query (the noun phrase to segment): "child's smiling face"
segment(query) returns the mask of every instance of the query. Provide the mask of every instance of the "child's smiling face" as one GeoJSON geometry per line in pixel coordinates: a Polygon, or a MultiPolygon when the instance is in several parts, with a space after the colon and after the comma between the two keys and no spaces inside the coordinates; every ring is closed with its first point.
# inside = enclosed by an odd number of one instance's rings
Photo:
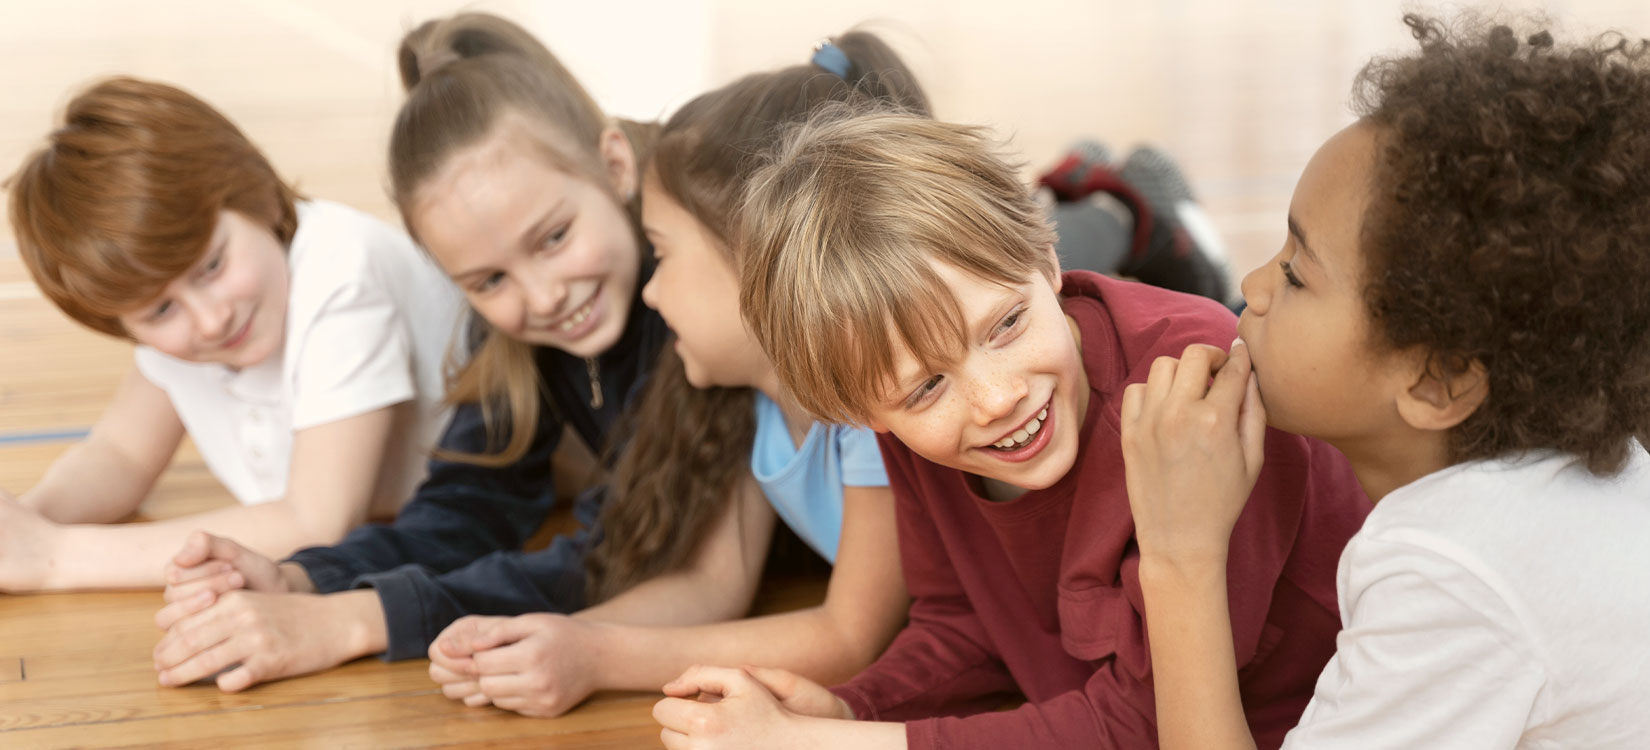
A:
{"type": "Polygon", "coordinates": [[[872,428],[891,432],[915,452],[939,464],[1026,490],[1044,489],[1060,480],[1074,465],[1089,392],[1074,331],[1058,300],[1059,279],[1033,270],[1020,284],[1006,287],[986,281],[937,261],[932,266],[959,305],[966,338],[953,361],[929,371],[903,346],[895,351],[892,376],[867,416],[872,428]]]}
{"type": "Polygon", "coordinates": [[[1363,295],[1364,265],[1359,243],[1363,216],[1370,197],[1379,134],[1373,125],[1357,123],[1332,136],[1314,155],[1299,180],[1290,206],[1288,233],[1284,246],[1271,262],[1247,274],[1241,286],[1248,306],[1239,323],[1239,332],[1249,348],[1270,426],[1319,438],[1337,446],[1386,433],[1401,420],[1393,404],[1396,395],[1412,386],[1414,372],[1407,358],[1376,349],[1363,295]]]}
{"type": "Polygon", "coordinates": [[[278,351],[284,342],[289,277],[286,248],[270,227],[236,211],[220,210],[218,222],[201,258],[189,270],[166,285],[157,297],[119,316],[120,323],[135,340],[173,357],[189,361],[220,364],[237,369],[256,366],[278,351]]]}

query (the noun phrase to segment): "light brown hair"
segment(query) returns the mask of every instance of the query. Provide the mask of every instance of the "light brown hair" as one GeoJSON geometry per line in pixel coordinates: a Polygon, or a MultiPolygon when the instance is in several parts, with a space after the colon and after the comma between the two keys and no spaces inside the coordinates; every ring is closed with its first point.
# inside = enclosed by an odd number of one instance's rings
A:
{"type": "Polygon", "coordinates": [[[223,210],[233,210],[270,228],[283,244],[289,243],[297,227],[296,192],[280,180],[270,163],[233,123],[206,103],[177,87],[125,77],[100,81],[75,97],[66,107],[61,125],[48,136],[46,145],[29,156],[10,181],[10,215],[23,261],[45,296],[74,320],[105,334],[131,338],[118,317],[159,295],[166,285],[195,265],[206,251],[223,210]]]}
{"type": "MultiPolygon", "coordinates": [[[[604,130],[611,125],[621,128],[641,158],[656,126],[611,121],[574,77],[546,47],[524,29],[505,19],[484,13],[465,13],[426,22],[405,36],[398,51],[398,66],[407,97],[394,123],[389,150],[391,192],[410,234],[418,237],[414,214],[423,188],[458,152],[482,142],[504,127],[520,127],[541,156],[557,169],[606,187],[637,222],[638,203],[618,195],[602,166],[598,143],[604,130]]],[[[489,453],[444,456],[489,466],[505,466],[522,458],[532,441],[544,395],[530,346],[500,333],[478,317],[473,325],[475,346],[467,363],[453,374],[446,399],[451,403],[479,403],[489,435],[489,453]]]]}
{"type": "Polygon", "coordinates": [[[960,352],[965,332],[960,307],[931,264],[943,262],[991,283],[1019,285],[1035,272],[1051,277],[1056,271],[1051,250],[1054,234],[1015,171],[982,128],[944,123],[913,115],[848,107],[827,107],[790,132],[750,180],[736,241],[743,250],[742,313],[775,366],[779,379],[805,409],[827,422],[862,422],[883,398],[897,348],[903,345],[925,368],[946,365],[960,352]]]}
{"type": "MultiPolygon", "coordinates": [[[[747,472],[755,424],[752,392],[745,388],[693,388],[673,347],[666,348],[634,415],[649,428],[636,434],[616,466],[602,521],[606,536],[587,558],[591,592],[597,602],[652,576],[681,567],[692,556],[747,472]]],[[[808,63],[748,76],[685,104],[662,129],[645,179],[684,208],[717,240],[731,267],[738,269],[737,248],[731,241],[743,188],[759,162],[751,157],[775,144],[785,125],[799,121],[824,102],[873,102],[927,114],[928,101],[908,68],[885,42],[869,32],[851,31],[831,40],[848,58],[847,76],[840,76],[808,63]]]]}

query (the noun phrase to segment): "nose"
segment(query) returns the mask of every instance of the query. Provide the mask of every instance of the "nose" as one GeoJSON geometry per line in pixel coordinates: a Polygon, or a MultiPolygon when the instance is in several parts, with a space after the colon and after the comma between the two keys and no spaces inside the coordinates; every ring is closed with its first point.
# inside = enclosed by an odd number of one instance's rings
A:
{"type": "Polygon", "coordinates": [[[641,295],[643,301],[650,309],[659,310],[656,287],[659,282],[660,275],[656,270],[643,287],[641,295]]]}
{"type": "Polygon", "coordinates": [[[1240,286],[1241,292],[1247,306],[1247,310],[1257,315],[1264,315],[1268,309],[1272,289],[1270,280],[1274,264],[1270,262],[1249,272],[1243,279],[1240,286]]]}
{"type": "Polygon", "coordinates": [[[535,266],[536,272],[528,282],[523,285],[526,304],[529,314],[534,318],[541,320],[553,318],[561,309],[566,302],[568,290],[560,277],[540,263],[535,266]]]}
{"type": "Polygon", "coordinates": [[[233,322],[233,305],[204,292],[185,298],[185,303],[190,312],[200,339],[206,342],[216,342],[233,332],[229,330],[233,322]]]}
{"type": "Polygon", "coordinates": [[[987,427],[1007,417],[1012,416],[1029,391],[1026,379],[1017,373],[1007,372],[1005,367],[995,367],[967,373],[974,381],[970,396],[971,406],[975,423],[981,427],[987,427]]]}

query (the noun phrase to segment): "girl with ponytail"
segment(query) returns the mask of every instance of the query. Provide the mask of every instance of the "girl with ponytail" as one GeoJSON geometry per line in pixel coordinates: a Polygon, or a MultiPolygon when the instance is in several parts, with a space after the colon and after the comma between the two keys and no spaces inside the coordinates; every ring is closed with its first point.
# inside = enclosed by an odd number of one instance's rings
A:
{"type": "Polygon", "coordinates": [[[679,605],[640,583],[685,565],[719,508],[766,496],[736,518],[760,531],[744,538],[759,560],[775,513],[834,566],[825,602],[810,609],[712,625],[672,626],[661,616],[645,622],[602,617],[602,605],[573,616],[534,614],[512,617],[467,617],[451,625],[430,650],[432,674],[450,698],[541,716],[559,715],[597,689],[656,689],[694,663],[758,663],[782,665],[826,682],[846,679],[876,658],[902,624],[907,601],[897,550],[892,497],[872,430],[815,423],[779,386],[771,365],[742,322],[738,307],[737,248],[730,242],[737,204],[751,164],[748,156],[767,147],[784,128],[826,102],[879,100],[926,115],[927,101],[910,72],[886,44],[869,33],[855,31],[821,45],[812,63],[747,77],[689,102],[664,126],[643,181],[643,222],[659,264],[642,297],[671,323],[680,355],[656,373],[636,415],[649,428],[636,434],[615,469],[612,494],[602,516],[606,536],[588,558],[593,595],[650,602],[661,611],[679,605]],[[724,425],[718,442],[706,438],[713,425],[724,425]],[[713,483],[705,470],[726,467],[713,483]]]}
{"type": "MultiPolygon", "coordinates": [[[[335,546],[304,549],[278,565],[226,538],[200,534],[190,539],[168,570],[167,605],[156,618],[167,634],[154,650],[162,684],[185,684],[216,674],[219,687],[233,692],[259,682],[327,668],[359,656],[383,651],[391,659],[421,656],[440,629],[467,612],[573,611],[585,607],[584,560],[590,532],[555,539],[547,551],[519,553],[555,505],[550,459],[566,430],[600,456],[619,434],[620,415],[642,390],[669,333],[662,320],[639,301],[652,265],[637,223],[638,166],[653,128],[609,119],[558,60],[525,30],[497,16],[469,13],[426,23],[405,36],[397,56],[407,94],[390,139],[391,190],[409,232],[460,288],[472,309],[466,361],[450,368],[448,401],[457,407],[423,484],[393,523],[360,528],[335,546]]],[[[677,613],[689,621],[730,617],[748,607],[755,583],[714,588],[683,576],[699,609],[677,613]]],[[[575,502],[575,516],[593,526],[601,496],[587,493],[575,502]]],[[[709,573],[737,580],[738,572],[711,567],[709,573]]]]}

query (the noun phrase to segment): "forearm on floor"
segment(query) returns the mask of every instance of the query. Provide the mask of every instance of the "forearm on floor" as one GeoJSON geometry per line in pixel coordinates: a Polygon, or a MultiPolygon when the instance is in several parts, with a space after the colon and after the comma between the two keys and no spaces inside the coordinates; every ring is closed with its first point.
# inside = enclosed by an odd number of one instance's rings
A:
{"type": "Polygon", "coordinates": [[[853,676],[875,659],[876,637],[846,632],[820,607],[807,610],[706,625],[682,627],[646,627],[590,621],[591,645],[603,667],[595,679],[600,689],[655,690],[694,665],[742,666],[753,665],[786,669],[821,684],[833,684],[853,676]]]}
{"type": "Polygon", "coordinates": [[[202,530],[232,539],[261,554],[277,559],[305,545],[332,542],[305,528],[301,519],[287,503],[279,501],[257,505],[226,508],[191,516],[146,523],[107,525],[85,524],[60,527],[54,548],[52,569],[42,589],[49,590],[69,590],[89,588],[141,588],[164,586],[164,568],[192,531],[202,530]]]}
{"type": "Polygon", "coordinates": [[[18,498],[21,504],[58,523],[111,523],[128,517],[136,511],[153,486],[155,477],[144,472],[118,451],[98,442],[89,440],[74,445],[53,463],[35,486],[18,498]]]}

